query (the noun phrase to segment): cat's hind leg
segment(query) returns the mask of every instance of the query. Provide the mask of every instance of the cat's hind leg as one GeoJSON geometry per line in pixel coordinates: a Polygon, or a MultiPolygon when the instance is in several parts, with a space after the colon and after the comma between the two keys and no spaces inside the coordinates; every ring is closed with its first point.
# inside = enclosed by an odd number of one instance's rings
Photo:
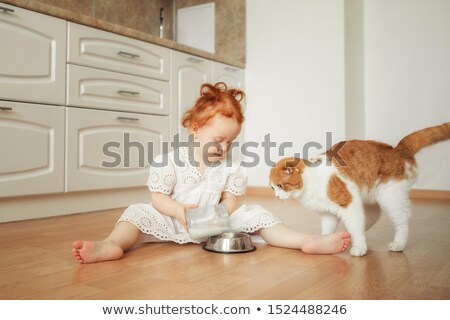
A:
{"type": "Polygon", "coordinates": [[[395,230],[394,240],[390,243],[388,247],[390,251],[403,251],[407,243],[409,232],[409,224],[411,216],[411,203],[409,199],[410,182],[405,180],[400,182],[389,182],[379,188],[379,191],[377,197],[377,201],[380,206],[382,211],[386,213],[390,218],[395,230]]]}
{"type": "Polygon", "coordinates": [[[331,234],[335,232],[338,224],[340,220],[337,216],[329,213],[322,213],[321,216],[321,234],[324,235],[331,234]]]}

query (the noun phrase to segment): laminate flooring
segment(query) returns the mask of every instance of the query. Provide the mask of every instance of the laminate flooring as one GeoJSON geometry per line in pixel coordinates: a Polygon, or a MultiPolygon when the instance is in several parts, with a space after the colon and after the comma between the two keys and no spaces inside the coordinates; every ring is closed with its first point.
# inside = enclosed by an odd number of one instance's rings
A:
{"type": "MultiPolygon", "coordinates": [[[[158,243],[142,244],[127,252],[121,260],[81,265],[72,257],[71,244],[74,239],[97,240],[107,236],[124,209],[118,209],[0,224],[0,299],[178,299],[346,299],[450,299],[450,202],[431,200],[414,200],[410,237],[405,251],[401,253],[388,252],[387,247],[393,236],[393,229],[388,218],[373,206],[367,209],[367,219],[372,226],[367,232],[369,251],[365,257],[351,257],[348,252],[335,255],[308,255],[298,251],[270,246],[255,239],[256,251],[243,254],[221,254],[204,251],[200,245],[192,244],[158,243]]],[[[248,204],[261,204],[273,212],[288,225],[303,232],[318,233],[320,229],[320,216],[291,201],[282,201],[262,196],[244,196],[240,202],[248,204]]]]}

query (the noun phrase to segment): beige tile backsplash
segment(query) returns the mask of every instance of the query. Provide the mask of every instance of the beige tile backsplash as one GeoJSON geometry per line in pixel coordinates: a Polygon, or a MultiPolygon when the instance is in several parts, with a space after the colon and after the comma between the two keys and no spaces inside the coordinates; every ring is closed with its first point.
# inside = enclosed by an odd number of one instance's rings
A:
{"type": "Polygon", "coordinates": [[[171,40],[175,38],[173,27],[173,14],[176,9],[185,7],[213,2],[216,4],[216,35],[215,54],[222,60],[234,61],[237,65],[245,65],[245,0],[132,0],[34,0],[37,2],[57,7],[79,14],[108,22],[114,24],[157,36],[159,36],[159,16],[160,8],[164,8],[164,38],[171,40]]]}
{"type": "Polygon", "coordinates": [[[172,29],[173,19],[173,0],[119,0],[95,0],[95,18],[123,26],[140,31],[153,34],[159,36],[160,13],[160,9],[164,7],[164,37],[168,39],[173,39],[172,29]]]}

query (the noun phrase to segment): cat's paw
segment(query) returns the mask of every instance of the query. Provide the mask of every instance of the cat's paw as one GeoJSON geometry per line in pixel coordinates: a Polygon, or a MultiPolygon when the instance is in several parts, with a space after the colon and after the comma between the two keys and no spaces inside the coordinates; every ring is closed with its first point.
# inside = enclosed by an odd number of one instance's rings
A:
{"type": "Polygon", "coordinates": [[[405,246],[405,244],[400,244],[393,242],[391,243],[390,243],[388,247],[389,249],[389,251],[400,252],[404,250],[405,246]]]}
{"type": "Polygon", "coordinates": [[[353,246],[350,250],[350,254],[353,256],[364,256],[367,252],[367,247],[361,247],[353,246]]]}

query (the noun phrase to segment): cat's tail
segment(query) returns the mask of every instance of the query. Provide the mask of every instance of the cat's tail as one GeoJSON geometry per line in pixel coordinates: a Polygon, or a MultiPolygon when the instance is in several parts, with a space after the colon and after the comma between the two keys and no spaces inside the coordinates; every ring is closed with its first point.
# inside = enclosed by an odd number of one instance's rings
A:
{"type": "Polygon", "coordinates": [[[403,157],[408,159],[412,159],[417,152],[423,148],[444,140],[450,139],[450,122],[449,122],[436,126],[423,129],[412,133],[402,139],[399,143],[396,148],[400,152],[403,157]]]}

